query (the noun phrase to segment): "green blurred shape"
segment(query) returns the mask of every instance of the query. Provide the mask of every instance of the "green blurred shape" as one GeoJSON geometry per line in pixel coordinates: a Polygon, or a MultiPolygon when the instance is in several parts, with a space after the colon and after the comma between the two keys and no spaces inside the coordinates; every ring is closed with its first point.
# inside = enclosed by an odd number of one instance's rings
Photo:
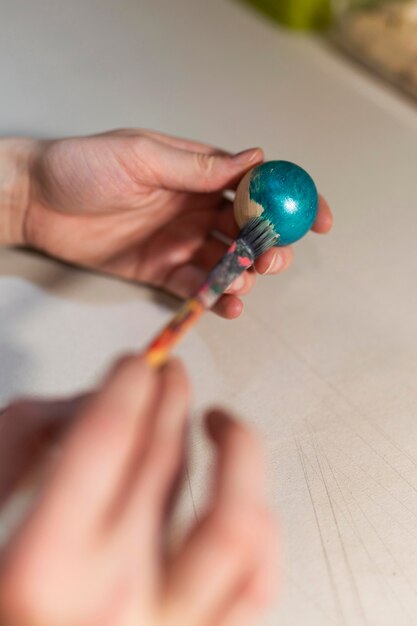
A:
{"type": "Polygon", "coordinates": [[[244,0],[245,2],[254,6],[270,17],[291,28],[304,30],[323,29],[330,25],[332,15],[331,6],[331,0],[244,0]]]}

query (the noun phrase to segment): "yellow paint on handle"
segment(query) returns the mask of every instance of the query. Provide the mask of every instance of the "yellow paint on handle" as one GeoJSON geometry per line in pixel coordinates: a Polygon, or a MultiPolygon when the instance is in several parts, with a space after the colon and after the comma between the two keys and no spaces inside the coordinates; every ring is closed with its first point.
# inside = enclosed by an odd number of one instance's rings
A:
{"type": "Polygon", "coordinates": [[[172,350],[177,344],[190,327],[194,326],[205,310],[203,304],[196,298],[188,299],[167,325],[155,339],[151,343],[145,351],[144,355],[145,359],[150,366],[157,368],[164,364],[167,360],[172,350]]]}

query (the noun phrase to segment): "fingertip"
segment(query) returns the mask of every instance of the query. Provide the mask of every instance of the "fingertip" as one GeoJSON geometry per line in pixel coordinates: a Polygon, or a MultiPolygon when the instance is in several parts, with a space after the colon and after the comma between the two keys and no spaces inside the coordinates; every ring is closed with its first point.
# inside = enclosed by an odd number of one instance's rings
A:
{"type": "Polygon", "coordinates": [[[271,248],[255,260],[255,267],[256,271],[260,274],[267,274],[277,272],[282,268],[283,262],[283,258],[281,253],[278,248],[271,248]]]}
{"type": "Polygon", "coordinates": [[[259,274],[268,275],[272,275],[280,273],[289,267],[293,259],[293,251],[291,246],[287,246],[283,247],[270,249],[258,258],[255,262],[255,269],[259,274]]]}
{"type": "Polygon", "coordinates": [[[174,371],[176,371],[182,374],[186,374],[186,370],[185,365],[182,360],[178,357],[170,357],[163,366],[162,370],[163,369],[168,369],[174,371]]]}
{"type": "Polygon", "coordinates": [[[244,287],[245,283],[245,279],[243,274],[241,274],[234,280],[226,290],[225,294],[226,293],[230,294],[231,293],[239,293],[244,287]]]}
{"type": "Polygon", "coordinates": [[[235,319],[239,317],[242,313],[243,311],[243,302],[238,297],[234,297],[231,301],[230,299],[227,306],[227,318],[230,319],[235,319]]]}
{"type": "Polygon", "coordinates": [[[242,151],[229,158],[229,164],[232,169],[232,176],[228,183],[228,187],[231,189],[236,189],[241,180],[248,170],[260,164],[264,161],[264,151],[258,147],[242,151]]]}
{"type": "Polygon", "coordinates": [[[290,245],[280,248],[280,251],[283,257],[283,265],[281,269],[279,270],[280,272],[285,270],[289,268],[293,261],[294,257],[294,251],[292,246],[290,245]]]}
{"type": "Polygon", "coordinates": [[[236,154],[231,157],[231,161],[233,165],[239,168],[245,168],[251,167],[256,164],[262,162],[264,158],[263,150],[259,147],[253,147],[255,148],[246,149],[236,154]]]}
{"type": "Polygon", "coordinates": [[[212,440],[217,441],[222,431],[224,431],[224,428],[230,425],[233,421],[232,417],[223,409],[219,407],[213,407],[206,413],[205,420],[205,425],[207,432],[212,439],[212,440]]]}
{"type": "Polygon", "coordinates": [[[214,192],[229,188],[230,189],[235,188],[245,173],[254,166],[262,162],[264,157],[263,152],[260,148],[250,148],[232,156],[219,154],[211,154],[193,153],[192,156],[194,163],[192,170],[193,179],[185,186],[180,187],[201,192],[214,192]]]}
{"type": "Polygon", "coordinates": [[[143,375],[147,376],[153,370],[149,365],[143,354],[128,353],[118,358],[117,360],[110,368],[107,372],[102,383],[102,387],[106,387],[114,378],[130,378],[133,376],[139,376],[143,375]]]}
{"type": "Polygon", "coordinates": [[[333,217],[331,213],[329,214],[319,214],[316,219],[312,227],[312,231],[318,234],[326,234],[332,229],[333,223],[333,217]]]}
{"type": "Polygon", "coordinates": [[[166,362],[160,370],[163,376],[171,380],[175,386],[180,388],[187,398],[189,400],[191,396],[191,387],[186,367],[182,360],[177,357],[173,357],[166,362]]]}
{"type": "Polygon", "coordinates": [[[235,319],[240,316],[243,310],[243,303],[237,295],[227,294],[222,296],[213,309],[217,314],[226,319],[235,319]]]}
{"type": "Polygon", "coordinates": [[[313,231],[320,234],[324,234],[328,233],[331,229],[333,225],[333,215],[329,205],[323,196],[319,195],[319,207],[317,217],[312,227],[313,231]]]}
{"type": "Polygon", "coordinates": [[[239,296],[248,294],[254,286],[256,279],[255,273],[246,271],[233,281],[233,282],[227,290],[226,293],[229,294],[239,295],[239,296]]]}

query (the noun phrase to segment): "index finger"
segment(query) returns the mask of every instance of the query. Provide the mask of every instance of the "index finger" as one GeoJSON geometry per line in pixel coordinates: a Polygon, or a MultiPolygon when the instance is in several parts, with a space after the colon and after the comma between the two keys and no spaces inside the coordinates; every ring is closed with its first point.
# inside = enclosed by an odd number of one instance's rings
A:
{"type": "Polygon", "coordinates": [[[54,519],[55,514],[58,526],[67,515],[71,522],[71,532],[78,534],[78,523],[81,531],[101,522],[109,511],[132,460],[139,457],[146,447],[154,402],[156,401],[159,385],[159,374],[148,367],[142,358],[133,356],[122,359],[107,378],[99,391],[81,413],[76,424],[68,436],[44,501],[45,513],[49,519],[54,519]],[[83,516],[74,516],[75,510],[83,510],[83,516]]]}

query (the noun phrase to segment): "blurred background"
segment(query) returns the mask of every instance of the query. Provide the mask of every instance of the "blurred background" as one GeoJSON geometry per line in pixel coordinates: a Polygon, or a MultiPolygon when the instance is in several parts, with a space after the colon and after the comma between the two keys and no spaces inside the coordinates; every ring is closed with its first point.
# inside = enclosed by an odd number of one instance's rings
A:
{"type": "MultiPolygon", "coordinates": [[[[282,537],[282,592],[264,626],[414,626],[417,613],[417,292],[415,288],[417,215],[416,2],[335,2],[315,0],[0,0],[0,134],[48,137],[94,133],[117,127],[143,127],[205,141],[234,152],[260,144],[269,158],[291,160],[308,169],[336,215],[333,233],[325,237],[310,235],[297,244],[293,267],[275,280],[261,279],[245,301],[245,314],[231,324],[207,314],[178,350],[192,376],[194,391],[192,454],[188,483],[179,512],[179,524],[195,515],[207,491],[208,444],[199,429],[201,413],[211,403],[228,405],[259,431],[267,446],[271,502],[279,517],[282,537]]],[[[72,268],[22,250],[0,250],[0,404],[17,394],[69,394],[88,387],[120,352],[144,345],[171,313],[150,289],[72,268]]]]}
{"type": "Polygon", "coordinates": [[[412,97],[417,99],[417,0],[265,0],[247,0],[247,2],[283,25],[293,29],[310,30],[321,30],[329,35],[332,42],[357,60],[412,97]]]}

